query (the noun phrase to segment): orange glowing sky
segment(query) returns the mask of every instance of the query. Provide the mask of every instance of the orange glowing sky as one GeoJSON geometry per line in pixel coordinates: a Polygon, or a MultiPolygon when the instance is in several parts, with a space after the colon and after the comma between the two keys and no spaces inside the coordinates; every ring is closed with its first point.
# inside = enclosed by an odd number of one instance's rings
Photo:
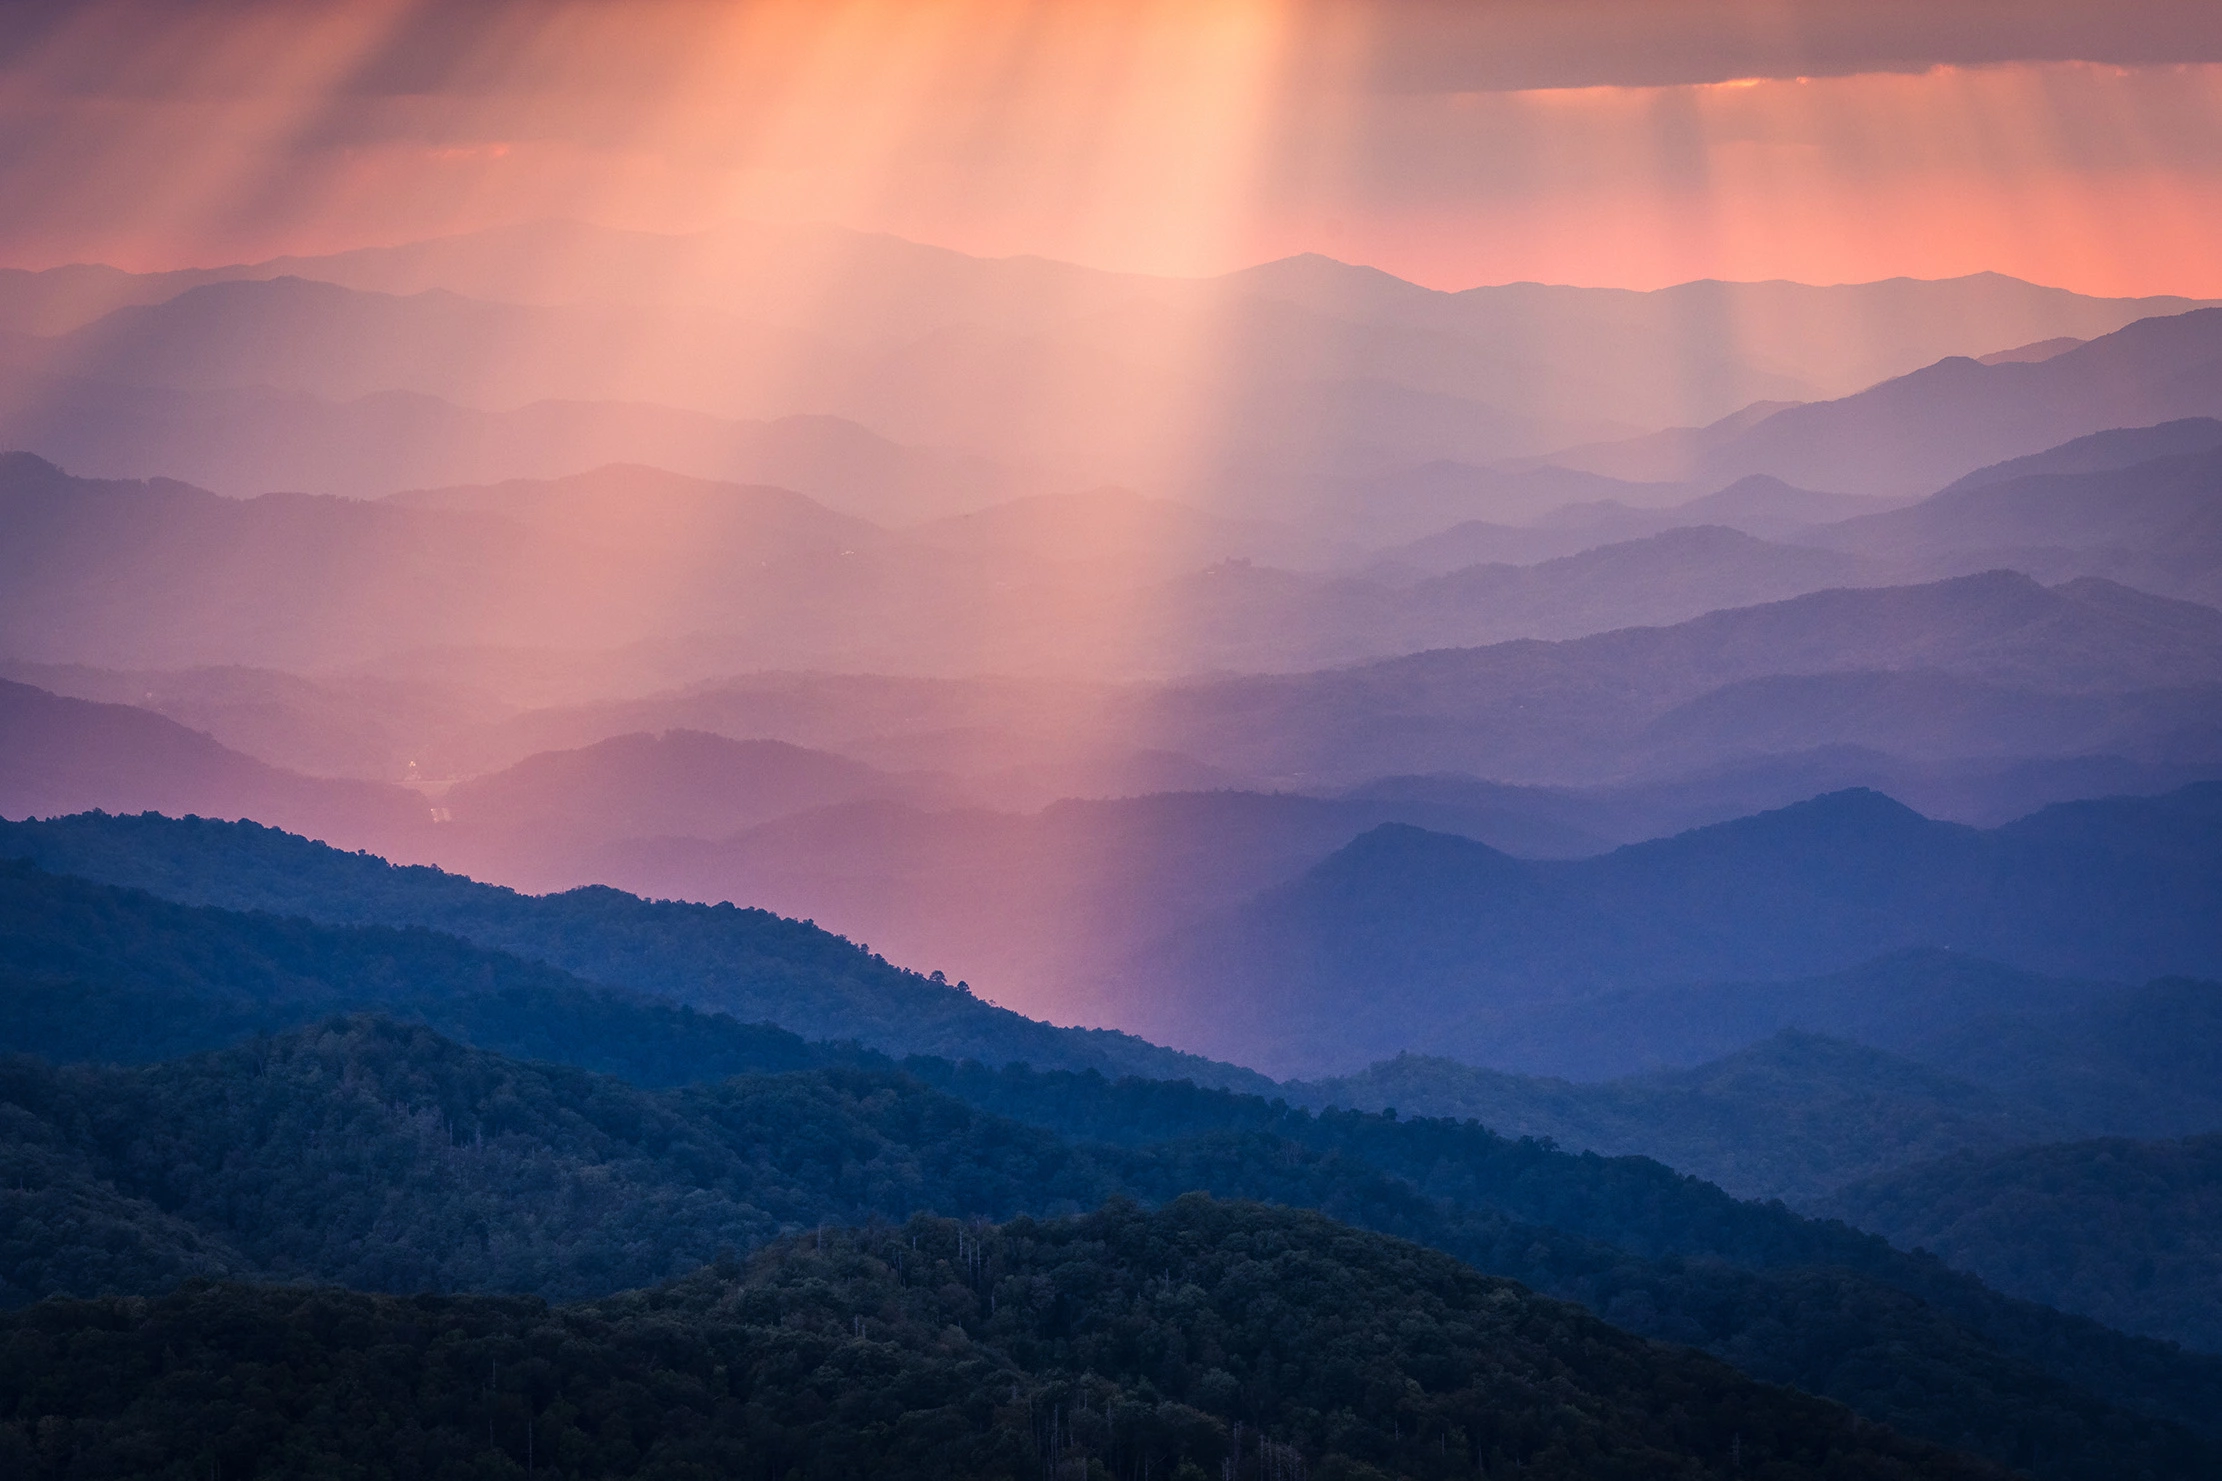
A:
{"type": "Polygon", "coordinates": [[[2222,293],[2222,8],[2173,0],[2107,7],[2070,0],[1881,0],[1853,7],[1802,0],[1189,0],[821,0],[712,5],[691,0],[358,0],[306,3],[98,1],[25,8],[0,22],[0,260],[31,266],[86,259],[155,268],[394,242],[550,216],[683,231],[735,218],[828,220],[992,255],[1031,253],[1121,269],[1197,274],[1314,250],[1447,288],[1519,279],[1647,287],[1702,276],[1840,281],[1993,269],[2088,291],[2222,293]]]}

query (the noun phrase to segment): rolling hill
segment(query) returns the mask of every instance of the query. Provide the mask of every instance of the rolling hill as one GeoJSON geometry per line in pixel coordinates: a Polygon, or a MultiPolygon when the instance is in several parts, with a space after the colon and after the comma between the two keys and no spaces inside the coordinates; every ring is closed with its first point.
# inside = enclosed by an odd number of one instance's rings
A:
{"type": "MultiPolygon", "coordinates": [[[[389,1007],[456,1013],[559,1061],[583,1053],[655,1085],[758,1063],[790,1072],[647,1093],[607,1077],[465,1049],[418,1025],[334,1019],[209,1054],[127,1069],[51,1069],[17,1057],[0,1063],[10,1126],[8,1205],[34,1259],[9,1265],[36,1290],[169,1281],[182,1272],[326,1271],[358,1282],[603,1290],[722,1241],[742,1249],[778,1226],[928,1205],[1048,1211],[1119,1189],[1156,1203],[1191,1189],[1325,1208],[1589,1305],[1644,1333],[1723,1352],[1756,1377],[1808,1386],[1912,1431],[2010,1458],[2036,1434],[2040,1474],[2077,1477],[2135,1454],[2158,1475],[2198,1474],[2204,1443],[2152,1415],[2211,1424],[2212,1364],[2017,1302],[1851,1231],[1745,1203],[1644,1160],[1579,1157],[1453,1122],[1293,1111],[1285,1103],[1173,1083],[912,1059],[903,1074],[856,1051],[641,1006],[429,933],[351,930],[195,909],[23,871],[25,939],[48,958],[151,1008],[158,998],[271,1002],[405,984],[389,1007]],[[1923,1364],[1921,1392],[1869,1381],[1883,1352],[1923,1364]],[[457,1217],[479,1219],[491,1238],[454,1237],[457,1217]],[[446,999],[405,993],[445,983],[446,999]]],[[[142,845],[185,836],[231,846],[233,882],[254,833],[90,819],[65,831],[156,874],[183,861],[142,845]]],[[[161,1012],[79,1014],[73,1029],[132,1052],[161,1012]]],[[[315,854],[278,853],[289,876],[317,892],[315,854]]],[[[573,917],[574,948],[612,928],[573,917]]],[[[223,874],[205,853],[182,883],[223,874]]]]}

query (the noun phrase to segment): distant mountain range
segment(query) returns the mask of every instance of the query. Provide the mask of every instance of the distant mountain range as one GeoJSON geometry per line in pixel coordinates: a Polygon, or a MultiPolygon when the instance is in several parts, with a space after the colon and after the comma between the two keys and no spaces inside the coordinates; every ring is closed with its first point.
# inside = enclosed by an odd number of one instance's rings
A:
{"type": "MultiPolygon", "coordinates": [[[[1881,559],[1914,557],[1933,566],[1957,565],[1966,569],[2012,566],[2050,580],[2085,574],[2106,576],[2146,590],[2213,605],[2222,600],[2222,422],[2201,419],[2152,428],[2148,446],[2204,441],[2205,447],[2112,468],[2065,471],[2086,460],[2072,444],[2051,454],[2053,468],[2033,458],[1976,474],[1913,506],[1844,521],[1814,533],[1815,542],[1881,559]]],[[[2122,446],[2124,434],[2107,434],[2122,446]]]]}
{"type": "MultiPolygon", "coordinates": [[[[460,713],[508,690],[529,706],[551,690],[609,697],[762,668],[1057,675],[1026,701],[1028,728],[1070,731],[1072,707],[1114,707],[1105,748],[1183,754],[1223,775],[1301,784],[1440,769],[1552,782],[1704,765],[1725,746],[1781,752],[1903,735],[1918,757],[2130,753],[2147,760],[2203,759],[2201,686],[2218,677],[2214,609],[2157,602],[2134,588],[2211,597],[2213,453],[2185,453],[2095,473],[2022,473],[1902,509],[1811,528],[1792,546],[1717,527],[1681,527],[1529,566],[1481,565],[1422,580],[1300,574],[1222,555],[1291,548],[1295,535],[1113,490],[1039,500],[896,532],[789,493],[616,467],[571,479],[430,490],[370,503],[289,496],[234,502],[177,484],[82,481],[24,455],[0,461],[0,641],[18,663],[141,671],[236,665],[333,670],[466,691],[445,707],[460,713]],[[1312,668],[1430,649],[1457,650],[1290,678],[1192,681],[1153,691],[1083,693],[1071,680],[1312,668]],[[1922,670],[1947,675],[1964,697],[1838,692],[1879,671],[1904,684],[1922,670]],[[1805,686],[1740,705],[1725,686],[1779,677],[1805,686]],[[2051,592],[1993,569],[2020,564],[2061,583],[2051,592]],[[1972,571],[1965,579],[1908,584],[1905,573],[1972,571]],[[1374,740],[1339,717],[1356,712],[1383,723],[1374,740]],[[1506,641],[1516,636],[1576,639],[1549,647],[1506,641]]],[[[693,728],[823,746],[886,732],[886,723],[810,737],[762,723],[740,732],[666,711],[512,750],[503,760],[634,730],[693,728]]],[[[1751,489],[1732,508],[1814,511],[1794,490],[1751,489]]],[[[476,751],[446,722],[406,739],[412,750],[476,751]]],[[[439,761],[433,775],[484,770],[475,758],[439,761]]],[[[88,676],[74,687],[104,696],[129,692],[88,676]]],[[[1007,766],[1051,759],[1036,745],[1007,766]]]]}
{"type": "MultiPolygon", "coordinates": [[[[1424,538],[1375,552],[1374,569],[1391,573],[1407,570],[1423,575],[1443,575],[1472,566],[1498,563],[1525,565],[1576,554],[1603,545],[1698,527],[1723,527],[1764,539],[1797,543],[1821,526],[1883,510],[1888,501],[1798,489],[1766,475],[1754,475],[1713,493],[1654,507],[1635,507],[1611,497],[1559,504],[1518,525],[1468,519],[1424,538]]],[[[1609,495],[1681,486],[1633,486],[1600,479],[1609,495]]]]}
{"type": "MultiPolygon", "coordinates": [[[[1915,762],[1851,748],[1794,751],[1776,729],[1733,722],[1741,703],[1782,706],[1818,679],[1740,686],[1709,710],[1726,716],[1721,740],[1682,748],[1711,767],[1581,788],[1510,786],[1445,775],[1387,779],[1324,797],[1196,787],[1183,774],[1210,770],[1170,753],[1040,772],[876,767],[837,750],[718,733],[759,729],[809,735],[835,722],[864,726],[903,690],[859,680],[834,716],[809,717],[841,687],[803,680],[573,717],[609,725],[656,712],[709,727],[630,733],[546,751],[455,784],[332,782],[261,763],[142,707],[75,700],[0,681],[0,714],[19,764],[0,776],[0,815],[49,815],[96,808],[268,819],[318,838],[540,891],[602,882],[657,896],[763,905],[820,920],[905,960],[939,966],[1035,1013],[1075,1011],[1073,988],[1162,937],[1296,877],[1381,824],[1398,823],[1475,840],[1528,859],[1570,858],[1759,811],[1842,786],[1878,786],[1991,823],[2064,798],[2120,790],[2158,792],[2218,769],[2073,755],[2074,742],[2106,737],[2090,717],[2197,718],[2199,706],[2108,696],[2050,696],[2053,730],[2021,739],[2069,751],[2055,762],[1915,762]],[[1755,741],[1784,743],[1785,754],[1757,759],[1739,753],[1755,741]],[[1061,787],[1099,799],[1045,804],[1061,787]]],[[[2027,702],[1967,706],[1992,691],[1937,676],[1856,676],[1826,693],[1867,700],[1844,711],[1872,725],[1882,699],[1951,723],[1880,738],[1950,757],[1975,752],[2032,713],[2027,702]]],[[[248,729],[262,712],[245,701],[219,718],[248,729]]],[[[1099,722],[1107,742],[1134,717],[1112,709],[1099,722]]],[[[975,732],[958,725],[952,734],[958,751],[981,749],[975,732]]],[[[953,760],[930,745],[913,762],[953,760]]],[[[973,691],[921,692],[930,704],[973,691]]],[[[987,686],[1002,701],[1028,690],[987,686]]]]}
{"type": "MultiPolygon", "coordinates": [[[[1270,1074],[1340,1072],[1411,1047],[1485,1064],[1495,1040],[1539,1005],[1566,1004],[1601,991],[1696,981],[1808,976],[1911,947],[1950,947],[2036,971],[2121,979],[2177,972],[2222,977],[2222,954],[2207,924],[2222,907],[2222,784],[2202,784],[2162,798],[2061,804],[1994,831],[1934,823],[1874,793],[1845,793],[1579,861],[1519,861],[1471,840],[1393,824],[1372,831],[1292,882],[1130,960],[1105,981],[1107,1019],[1200,1053],[1239,1053],[1270,1074]]],[[[1614,1016],[1624,1041],[1643,1038],[1641,1018],[1614,1016]]]]}
{"type": "Polygon", "coordinates": [[[1551,644],[1519,642],[1422,654],[1331,671],[1173,684],[1151,697],[1147,741],[1250,775],[1317,783],[1397,773],[1461,770],[1508,780],[1581,781],[1641,770],[1653,756],[1685,768],[1706,751],[1677,735],[1690,706],[1737,704],[1737,684],[1804,685],[1791,706],[1777,693],[1748,703],[1783,738],[1741,743],[1746,751],[1795,750],[1833,741],[1870,744],[1885,729],[1919,729],[1935,702],[1935,679],[1907,714],[1881,712],[1864,696],[1853,731],[1828,719],[1842,687],[1905,682],[1933,674],[1948,684],[2000,690],[1991,755],[2206,745],[2214,684],[2222,678],[2222,614],[2088,578],[2048,590],[2026,576],[1997,572],[1916,586],[1823,592],[1704,616],[1669,627],[1632,629],[1551,644]],[[2062,707],[2080,714],[2074,742],[2034,741],[2056,727],[2028,719],[2062,707]]]}
{"type": "Polygon", "coordinates": [[[720,483],[620,464],[569,477],[416,490],[369,502],[288,495],[230,501],[181,483],[84,480],[27,454],[0,459],[0,532],[9,536],[0,644],[15,661],[135,670],[234,665],[327,670],[464,653],[500,655],[495,666],[569,665],[604,695],[623,673],[635,689],[762,669],[1133,678],[1303,670],[1438,649],[1665,625],[1832,588],[1901,586],[2010,568],[2054,585],[2090,575],[2157,594],[2214,602],[2222,542],[2214,517],[2221,423],[2196,419],[2110,432],[1977,472],[1936,496],[1891,510],[1863,497],[1812,493],[1757,474],[1716,493],[1649,508],[1593,497],[1517,526],[1471,522],[1369,555],[1321,527],[1234,518],[1116,487],[1024,497],[894,530],[781,488],[720,483]]]}
{"type": "Polygon", "coordinates": [[[1732,418],[1702,432],[1664,433],[1622,444],[1554,455],[1564,465],[1625,478],[1686,480],[1717,487],[1753,474],[1769,474],[1799,486],[1892,497],[1923,495],[1984,466],[2041,451],[2080,434],[2222,415],[2222,309],[2142,320],[2043,361],[1986,364],[1958,355],[1839,399],[1783,408],[1753,421],[1732,418]]]}
{"type": "MultiPolygon", "coordinates": [[[[287,488],[365,494],[407,486],[574,473],[607,461],[648,461],[704,476],[788,482],[854,511],[898,521],[1111,479],[1254,515],[1298,488],[1330,501],[1339,482],[1447,460],[1481,464],[1652,428],[1710,423],[1754,403],[1826,401],[1952,356],[1986,356],[2043,341],[2100,338],[2134,321],[2196,308],[2192,299],[2093,299],[1992,275],[1818,288],[1786,283],[1692,283],[1652,293],[1515,284],[1445,294],[1319,257],[1295,258],[1210,280],[1151,279],[1029,259],[995,261],[823,227],[736,226],[698,237],[662,237],[552,222],[395,247],[190,272],[136,275],[85,266],[0,276],[1,440],[104,477],[185,476],[237,495],[287,488]],[[837,447],[803,450],[781,427],[795,415],[841,418],[925,451],[863,460],[837,447]]],[[[1845,479],[1791,480],[1850,490],[1845,479]]]]}
{"type": "Polygon", "coordinates": [[[1907,952],[1824,977],[1791,981],[1683,984],[1607,993],[1508,1021],[1489,1058],[1498,1066],[1553,1052],[1567,1077],[1514,1074],[1415,1053],[1381,1061],[1358,1073],[1284,1088],[1303,1103],[1477,1119],[1507,1134],[1548,1136],[1567,1148],[1652,1156],[1745,1195],[1824,1206],[1839,1187],[1941,1156],[2101,1134],[2153,1137],[2222,1130],[2222,1074],[2207,1049],[2222,1030],[2222,983],[2168,978],[2137,988],[2037,976],[1957,952],[1907,952]],[[1615,1076],[1630,1051],[1672,1063],[1697,1045],[1735,1047],[1703,1062],[1615,1076]],[[1611,1038],[1612,1046],[1585,1055],[1584,1038],[1611,1038]]]}

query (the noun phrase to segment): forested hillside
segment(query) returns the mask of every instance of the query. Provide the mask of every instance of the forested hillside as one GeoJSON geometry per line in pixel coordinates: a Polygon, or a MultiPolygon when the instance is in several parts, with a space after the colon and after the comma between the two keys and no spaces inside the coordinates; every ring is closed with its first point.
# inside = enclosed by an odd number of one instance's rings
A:
{"type": "Polygon", "coordinates": [[[44,872],[28,864],[0,862],[0,1052],[28,1053],[50,1061],[142,1062],[166,1059],[292,1028],[335,1012],[369,1008],[424,1023],[472,1044],[518,1057],[586,1066],[648,1086],[677,1083],[876,1057],[855,1047],[810,1043],[770,1024],[746,1024],[651,997],[588,984],[552,967],[419,928],[321,926],[297,918],[179,905],[147,894],[44,872]]]}
{"type": "Polygon", "coordinates": [[[1824,1212],[1885,1235],[1901,1247],[1926,1249],[2007,1292],[2101,1320],[2118,1329],[2167,1338],[2210,1352],[2222,1352],[2222,1135],[2145,1143],[2118,1138],[2029,1147],[1988,1154],[1970,1152],[1903,1169],[1844,1188],[1820,1205],[1824,1212]]]}
{"type": "Polygon", "coordinates": [[[386,1298],[318,1289],[192,1285],[153,1302],[62,1302],[0,1319],[0,1466],[23,1478],[287,1474],[721,1476],[751,1478],[1128,1476],[1282,1478],[1766,1476],[1784,1481],[1977,1481],[2003,1472],[1881,1431],[1829,1403],[1745,1379],[1714,1359],[1642,1341],[1436,1253],[1309,1214],[1190,1196],[1153,1213],[1119,1202],[1085,1218],[988,1225],[937,1219],[815,1232],[658,1288],[573,1308],[488,1298],[386,1298]]]}
{"type": "Polygon", "coordinates": [[[1119,1193],[1154,1203],[1197,1189],[1303,1207],[1434,1246],[1478,1268],[1581,1303],[1633,1332],[1706,1348],[1755,1376],[1835,1398],[1892,1427],[2063,1477],[2102,1476],[2124,1454],[2160,1475],[2200,1475],[2217,1437],[2194,1438],[2222,1408],[2222,1360],[2197,1360],[2020,1302],[1846,1229],[1743,1203],[1645,1160],[1578,1158],[1462,1125],[1349,1114],[1315,1117],[1272,1102],[1184,1085],[914,1061],[913,1070],[826,1069],[648,1093],[601,1076],[467,1050],[418,1027],[354,1018],[141,1069],[52,1068],[18,1057],[5,1070],[12,1186],[0,1198],[17,1238],[6,1253],[17,1300],[51,1290],[161,1290],[190,1272],[338,1279],[363,1287],[597,1294],[668,1276],[790,1230],[940,1209],[967,1216],[1067,1214],[1119,1193]],[[1925,1376],[1916,1390],[1890,1377],[1911,1363],[1925,1376]],[[1815,1302],[1837,1314],[1816,1327],[1815,1302]]]}
{"type": "Polygon", "coordinates": [[[1649,1156],[1748,1198],[1784,1198],[1802,1206],[1852,1180],[1965,1149],[1994,1150],[2065,1134],[2072,1125],[2018,1099],[1871,1047],[1787,1030],[1750,1047],[1696,1067],[1591,1084],[1505,1074],[1428,1056],[1406,1055],[1376,1064],[1360,1074],[1284,1087],[1305,1104],[1477,1119],[1505,1135],[1547,1137],[1572,1149],[1649,1156]]]}
{"type": "Polygon", "coordinates": [[[1123,1033],[1057,1028],[980,1001],[956,985],[892,965],[865,947],[815,927],[760,910],[641,899],[609,888],[585,888],[554,896],[531,896],[424,867],[396,867],[367,854],[351,854],[253,823],[86,814],[42,822],[0,822],[0,858],[29,859],[48,870],[146,890],[170,900],[301,917],[329,924],[427,928],[530,961],[547,963],[588,981],[728,1015],[743,1023],[771,1022],[810,1039],[855,1040],[895,1054],[922,1053],[1129,1073],[1187,1076],[1227,1084],[1270,1085],[1261,1075],[1164,1049],[1123,1033]]]}

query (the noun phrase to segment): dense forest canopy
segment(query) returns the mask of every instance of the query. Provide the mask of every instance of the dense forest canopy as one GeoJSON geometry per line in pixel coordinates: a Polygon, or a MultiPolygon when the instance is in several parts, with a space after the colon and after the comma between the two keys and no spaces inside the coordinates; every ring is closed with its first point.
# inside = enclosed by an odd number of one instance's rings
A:
{"type": "Polygon", "coordinates": [[[1865,1424],[1834,1404],[1746,1379],[1712,1358],[1631,1338],[1584,1313],[1406,1242],[1358,1232],[1318,1215],[1186,1196],[1150,1213],[1123,1201],[1083,1218],[993,1225],[932,1219],[812,1232],[660,1287],[573,1308],[486,1298],[383,1298],[321,1289],[194,1284],[150,1301],[51,1302],[0,1320],[0,1464],[25,1479],[283,1473],[405,1478],[457,1475],[826,1477],[1231,1477],[1246,1481],[1383,1477],[1696,1478],[1759,1475],[1782,1481],[1975,1481],[2001,1472],[1865,1424]]]}
{"type": "Polygon", "coordinates": [[[2168,1141],[2091,1140],[1947,1157],[1842,1188],[1825,1206],[1827,1212],[1886,1234],[1904,1248],[1926,1249],[2010,1293],[2090,1315],[2122,1330],[2168,1338],[2208,1352],[2222,1351],[2222,1134],[2168,1141]]]}
{"type": "Polygon", "coordinates": [[[17,1161],[0,1202],[18,1239],[3,1252],[18,1300],[47,1291],[158,1291],[193,1273],[335,1280],[400,1293],[431,1289],[593,1296],[660,1280],[791,1231],[939,1209],[965,1216],[1066,1215],[1122,1193],[1154,1205],[1195,1189],[1323,1211],[1347,1223],[1418,1241],[1652,1337],[1707,1348],[1753,1376],[1827,1395],[1897,1429],[2063,1477],[2107,1476],[2126,1454],[2157,1475],[2195,1476],[2215,1461],[2222,1366],[1989,1292],[1980,1283],[1846,1229],[1737,1200],[1645,1160],[1573,1156],[1466,1124],[1303,1110],[1190,1085],[913,1060],[908,1070],[840,1066],[647,1091],[606,1076],[466,1049],[421,1026],[358,1016],[146,1067],[53,1067],[19,1056],[3,1066],[17,1161]]]}

